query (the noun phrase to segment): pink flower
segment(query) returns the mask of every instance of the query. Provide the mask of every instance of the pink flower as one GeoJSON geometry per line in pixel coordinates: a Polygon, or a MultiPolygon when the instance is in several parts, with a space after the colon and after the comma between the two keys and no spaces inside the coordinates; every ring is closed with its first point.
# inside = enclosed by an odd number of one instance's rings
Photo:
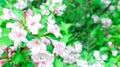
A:
{"type": "Polygon", "coordinates": [[[44,10],[42,13],[42,15],[49,15],[50,13],[50,11],[48,10],[44,10]]]}
{"type": "Polygon", "coordinates": [[[48,20],[48,24],[47,31],[48,33],[52,33],[57,37],[61,37],[62,39],[62,36],[60,32],[60,27],[59,29],[58,25],[54,24],[54,21],[52,20],[48,20]],[[52,22],[51,23],[51,21],[52,21],[52,22]]]}
{"type": "Polygon", "coordinates": [[[22,0],[17,0],[19,1],[15,4],[14,5],[17,9],[21,9],[21,10],[25,8],[26,6],[27,8],[27,4],[22,0]]]}
{"type": "Polygon", "coordinates": [[[53,53],[57,54],[55,55],[59,55],[63,54],[63,52],[66,46],[65,43],[56,41],[57,40],[52,40],[52,41],[54,48],[53,53]]]}
{"type": "Polygon", "coordinates": [[[16,29],[18,28],[14,29],[10,32],[12,33],[8,33],[10,34],[8,35],[10,39],[14,41],[14,46],[18,46],[20,42],[23,42],[21,41],[26,42],[27,42],[27,41],[26,37],[27,33],[26,31],[22,29],[16,29]]]}
{"type": "Polygon", "coordinates": [[[40,55],[39,53],[40,59],[40,63],[39,61],[38,67],[53,67],[53,64],[52,64],[54,60],[54,56],[52,54],[46,53],[41,53],[40,55]]]}
{"type": "Polygon", "coordinates": [[[28,16],[27,19],[27,23],[26,24],[30,32],[35,35],[38,34],[38,30],[44,27],[43,25],[38,22],[41,20],[41,15],[39,14],[37,14],[35,15],[32,17],[33,16],[28,16]]]}
{"type": "Polygon", "coordinates": [[[1,19],[8,20],[10,19],[19,20],[15,15],[16,14],[13,14],[12,10],[4,8],[3,10],[4,14],[3,16],[0,16],[1,19]]]}
{"type": "Polygon", "coordinates": [[[30,54],[35,55],[36,55],[42,52],[45,52],[46,50],[46,45],[44,43],[40,43],[37,39],[33,39],[33,40],[28,42],[27,45],[27,47],[33,52],[30,54]]]}
{"type": "Polygon", "coordinates": [[[2,67],[2,66],[7,60],[6,59],[2,59],[1,61],[0,59],[0,67],[2,67]]]}
{"type": "Polygon", "coordinates": [[[64,10],[65,10],[66,6],[67,5],[62,5],[54,9],[54,14],[58,16],[61,16],[62,15],[64,10]]]}
{"type": "Polygon", "coordinates": [[[50,43],[50,40],[44,37],[43,38],[42,36],[41,41],[47,45],[51,44],[50,43]]]}

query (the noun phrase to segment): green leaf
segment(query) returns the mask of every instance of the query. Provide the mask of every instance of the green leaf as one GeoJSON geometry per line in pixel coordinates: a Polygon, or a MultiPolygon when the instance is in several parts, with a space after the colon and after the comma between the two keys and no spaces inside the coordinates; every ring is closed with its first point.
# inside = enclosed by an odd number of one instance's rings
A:
{"type": "Polygon", "coordinates": [[[22,54],[18,51],[18,52],[15,53],[12,58],[13,63],[18,64],[26,62],[25,61],[25,60],[22,54]]]}
{"type": "Polygon", "coordinates": [[[5,62],[2,67],[13,67],[12,63],[8,62],[5,62]]]}
{"type": "Polygon", "coordinates": [[[64,67],[64,66],[61,60],[57,58],[55,58],[54,65],[54,67],[64,67]]]}
{"type": "Polygon", "coordinates": [[[11,41],[7,36],[5,37],[0,38],[0,45],[9,45],[14,42],[12,40],[11,41]]]}

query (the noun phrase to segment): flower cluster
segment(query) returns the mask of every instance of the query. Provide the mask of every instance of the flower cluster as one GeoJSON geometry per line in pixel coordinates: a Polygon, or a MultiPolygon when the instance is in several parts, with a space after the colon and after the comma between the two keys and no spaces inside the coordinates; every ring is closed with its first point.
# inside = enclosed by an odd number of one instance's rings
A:
{"type": "MultiPolygon", "coordinates": [[[[33,62],[35,66],[40,67],[53,67],[54,58],[58,56],[59,56],[64,59],[63,62],[66,63],[73,64],[80,56],[80,52],[82,51],[82,47],[81,43],[78,43],[73,46],[68,45],[68,46],[63,42],[56,40],[46,34],[51,34],[55,35],[56,38],[61,38],[63,37],[61,33],[60,27],[56,24],[56,22],[54,18],[56,16],[61,16],[66,7],[67,6],[62,3],[62,0],[47,0],[47,2],[40,5],[40,10],[39,8],[40,13],[34,13],[33,10],[29,9],[22,11],[22,15],[23,19],[18,18],[18,16],[13,13],[12,8],[10,9],[4,8],[3,11],[4,15],[2,16],[0,16],[1,19],[8,20],[15,20],[12,22],[7,22],[6,27],[8,29],[10,29],[10,31],[8,34],[9,39],[13,41],[12,45],[8,46],[2,46],[0,47],[1,49],[0,54],[2,58],[2,54],[5,53],[7,54],[7,58],[11,59],[12,57],[12,60],[11,62],[15,60],[13,58],[16,58],[16,54],[21,51],[20,56],[21,57],[22,52],[26,51],[30,51],[31,53],[28,55],[31,56],[27,59],[31,59],[33,62]],[[51,46],[52,43],[53,52],[52,50],[50,54],[50,51],[46,49],[48,48],[46,47],[51,46]],[[41,34],[42,31],[40,30],[46,30],[45,32],[41,34]],[[45,16],[47,16],[47,19],[42,18],[45,16]],[[46,22],[42,22],[43,19],[47,21],[46,22]],[[32,38],[28,38],[29,36],[34,37],[32,38]]],[[[16,7],[19,11],[19,9],[21,10],[27,7],[27,4],[22,0],[18,0],[18,2],[13,5],[16,7]]],[[[1,59],[0,63],[1,65],[8,60],[6,58],[4,62],[1,59]]],[[[0,36],[1,38],[1,34],[2,30],[0,27],[0,36]]],[[[19,56],[18,54],[17,58],[19,56]]],[[[20,61],[23,62],[25,61],[20,61]]]]}

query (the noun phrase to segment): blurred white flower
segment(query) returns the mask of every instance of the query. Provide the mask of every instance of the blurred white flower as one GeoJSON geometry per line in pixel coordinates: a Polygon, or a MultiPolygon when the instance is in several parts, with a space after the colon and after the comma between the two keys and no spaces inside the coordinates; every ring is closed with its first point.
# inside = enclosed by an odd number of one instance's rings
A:
{"type": "Polygon", "coordinates": [[[103,25],[104,28],[107,28],[111,26],[112,22],[112,20],[108,18],[102,18],[101,21],[103,25]]]}
{"type": "Polygon", "coordinates": [[[79,60],[75,61],[77,62],[77,67],[89,67],[88,62],[85,60],[79,60]]]}
{"type": "Polygon", "coordinates": [[[107,60],[108,56],[107,54],[103,54],[105,55],[101,55],[102,60],[107,60]]]}
{"type": "Polygon", "coordinates": [[[109,8],[110,11],[113,12],[115,8],[115,6],[111,5],[109,8]]]}
{"type": "Polygon", "coordinates": [[[111,48],[115,45],[111,42],[108,42],[108,46],[111,48]]]}
{"type": "Polygon", "coordinates": [[[62,3],[64,1],[62,0],[52,0],[53,3],[62,3]]]}
{"type": "Polygon", "coordinates": [[[14,5],[17,9],[21,9],[21,10],[25,8],[26,6],[27,8],[27,4],[22,0],[17,0],[19,1],[15,4],[14,5]]]}
{"type": "Polygon", "coordinates": [[[44,10],[42,13],[42,15],[49,15],[50,13],[50,11],[48,10],[44,10]]]}
{"type": "Polygon", "coordinates": [[[58,16],[61,16],[62,15],[64,10],[65,10],[66,6],[67,5],[62,5],[54,9],[54,14],[58,16]]]}
{"type": "Polygon", "coordinates": [[[92,15],[92,18],[94,22],[95,23],[99,21],[99,17],[94,15],[92,15]]]}
{"type": "Polygon", "coordinates": [[[94,54],[93,54],[96,60],[101,60],[100,53],[99,51],[94,51],[94,54]]]}
{"type": "Polygon", "coordinates": [[[99,62],[98,62],[94,64],[89,66],[90,67],[104,67],[104,64],[103,64],[99,62]]]}
{"type": "Polygon", "coordinates": [[[76,45],[75,43],[75,48],[73,49],[77,52],[81,52],[82,50],[82,44],[81,43],[77,43],[76,45]]]}
{"type": "Polygon", "coordinates": [[[106,7],[111,3],[111,0],[102,0],[100,1],[104,3],[106,7]]]}
{"type": "Polygon", "coordinates": [[[118,51],[116,50],[112,50],[112,54],[113,56],[117,56],[118,55],[118,51]]]}

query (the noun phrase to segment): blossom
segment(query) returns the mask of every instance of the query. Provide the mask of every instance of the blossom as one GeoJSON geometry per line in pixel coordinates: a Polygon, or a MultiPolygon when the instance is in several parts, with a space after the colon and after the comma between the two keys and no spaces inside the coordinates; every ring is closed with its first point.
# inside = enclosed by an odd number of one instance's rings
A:
{"type": "Polygon", "coordinates": [[[2,66],[7,60],[6,59],[2,59],[1,61],[0,59],[0,67],[2,67],[2,66]]]}
{"type": "Polygon", "coordinates": [[[55,40],[52,40],[52,41],[54,48],[53,53],[55,53],[57,55],[61,55],[63,52],[66,46],[64,42],[59,42],[55,40]]]}
{"type": "Polygon", "coordinates": [[[32,17],[33,16],[28,16],[27,19],[27,23],[26,24],[30,32],[35,35],[38,34],[38,30],[44,27],[43,25],[38,22],[41,20],[41,15],[39,14],[37,14],[35,15],[32,17]]]}
{"type": "Polygon", "coordinates": [[[101,55],[101,57],[103,60],[107,60],[108,56],[107,54],[103,54],[105,55],[101,55]]]}
{"type": "Polygon", "coordinates": [[[99,51],[94,51],[94,54],[93,54],[96,60],[101,60],[100,53],[99,51]]]}
{"type": "Polygon", "coordinates": [[[112,54],[113,56],[117,56],[118,52],[117,50],[112,50],[112,54]]]}
{"type": "Polygon", "coordinates": [[[41,41],[47,45],[51,44],[50,43],[50,40],[45,37],[43,37],[42,36],[41,41]]]}
{"type": "Polygon", "coordinates": [[[75,49],[75,48],[71,46],[67,46],[63,53],[64,54],[59,55],[64,58],[64,61],[62,62],[71,64],[75,62],[77,61],[75,60],[79,60],[77,59],[81,56],[80,55],[79,53],[81,53],[77,51],[77,53],[75,49]]]}
{"type": "Polygon", "coordinates": [[[14,5],[17,9],[21,9],[21,10],[25,8],[26,6],[27,8],[27,4],[22,0],[17,0],[19,1],[15,4],[14,5]]]}
{"type": "Polygon", "coordinates": [[[103,62],[103,61],[107,60],[108,56],[107,54],[100,55],[100,52],[98,51],[94,51],[94,54],[93,54],[96,60],[103,62]]]}
{"type": "Polygon", "coordinates": [[[48,10],[44,10],[42,13],[42,15],[49,15],[50,13],[50,11],[48,10]]]}
{"type": "Polygon", "coordinates": [[[6,28],[11,28],[12,30],[15,29],[23,29],[23,26],[18,22],[14,22],[16,23],[7,23],[6,28]]]}
{"type": "Polygon", "coordinates": [[[48,19],[47,26],[48,24],[47,29],[48,34],[49,33],[53,33],[56,37],[61,37],[62,39],[62,35],[61,35],[59,26],[56,24],[55,23],[54,19],[53,21],[51,14],[48,19]]]}
{"type": "Polygon", "coordinates": [[[64,1],[62,0],[52,0],[53,3],[62,3],[64,1]]]}
{"type": "Polygon", "coordinates": [[[53,67],[53,64],[52,64],[54,60],[54,56],[52,54],[48,53],[44,53],[40,54],[40,61],[38,65],[38,67],[53,67]]]}
{"type": "Polygon", "coordinates": [[[77,66],[80,67],[88,67],[89,66],[87,61],[85,60],[77,60],[77,66]]]}
{"type": "Polygon", "coordinates": [[[110,0],[101,0],[101,2],[105,4],[106,8],[111,2],[110,0]]]}
{"type": "Polygon", "coordinates": [[[21,43],[19,42],[27,42],[27,41],[26,37],[27,33],[24,29],[20,29],[16,28],[17,29],[11,29],[13,30],[9,33],[8,37],[12,40],[14,41],[14,45],[17,46],[21,43]]]}
{"type": "Polygon", "coordinates": [[[66,6],[67,5],[62,5],[60,6],[55,8],[54,10],[54,14],[58,16],[61,16],[62,15],[64,10],[65,10],[66,6]]]}
{"type": "Polygon", "coordinates": [[[95,24],[97,21],[99,21],[99,17],[94,15],[92,15],[92,18],[95,24]]]}
{"type": "Polygon", "coordinates": [[[27,45],[27,47],[33,52],[30,54],[35,55],[41,52],[45,52],[46,50],[46,45],[45,44],[41,42],[41,44],[37,39],[33,39],[33,40],[28,42],[27,45]]]}
{"type": "Polygon", "coordinates": [[[0,28],[0,39],[2,36],[2,28],[0,28]]]}
{"type": "Polygon", "coordinates": [[[18,47],[17,46],[21,43],[19,42],[27,42],[26,35],[27,35],[27,31],[25,30],[24,29],[22,25],[18,22],[14,22],[16,23],[7,23],[6,27],[9,28],[11,28],[12,29],[8,36],[10,39],[14,41],[14,46],[18,47]]]}
{"type": "Polygon", "coordinates": [[[108,46],[111,48],[115,45],[111,42],[108,42],[108,46]]]}
{"type": "Polygon", "coordinates": [[[112,25],[112,20],[108,18],[102,18],[101,20],[104,28],[106,28],[110,27],[111,23],[112,25]]]}
{"type": "Polygon", "coordinates": [[[82,44],[81,43],[77,43],[76,45],[75,43],[75,48],[73,49],[77,52],[81,52],[82,50],[82,44]]]}
{"type": "Polygon", "coordinates": [[[8,20],[10,19],[19,20],[15,15],[16,14],[13,14],[12,10],[4,8],[3,11],[4,15],[2,16],[0,16],[1,19],[8,20]]]}

